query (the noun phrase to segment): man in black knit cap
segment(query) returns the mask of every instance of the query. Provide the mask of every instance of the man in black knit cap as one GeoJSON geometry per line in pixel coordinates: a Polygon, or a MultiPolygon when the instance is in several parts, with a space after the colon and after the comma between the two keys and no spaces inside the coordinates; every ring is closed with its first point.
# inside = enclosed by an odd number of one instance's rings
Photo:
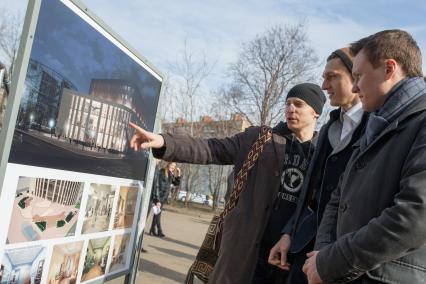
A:
{"type": "MultiPolygon", "coordinates": [[[[270,249],[280,238],[281,230],[296,208],[299,195],[314,148],[312,141],[317,120],[322,111],[326,98],[319,85],[304,83],[294,86],[288,93],[285,105],[285,113],[286,123],[281,122],[272,129],[272,139],[266,142],[256,164],[249,171],[236,207],[226,216],[223,229],[220,254],[208,283],[232,284],[239,283],[277,283],[277,276],[281,271],[268,263],[268,254],[270,249]]],[[[240,171],[251,147],[259,135],[261,127],[250,127],[243,132],[223,139],[195,139],[185,135],[167,134],[160,135],[148,132],[133,124],[131,125],[137,130],[131,141],[131,146],[134,150],[152,148],[155,157],[165,160],[190,163],[234,165],[236,174],[240,171]]]]}

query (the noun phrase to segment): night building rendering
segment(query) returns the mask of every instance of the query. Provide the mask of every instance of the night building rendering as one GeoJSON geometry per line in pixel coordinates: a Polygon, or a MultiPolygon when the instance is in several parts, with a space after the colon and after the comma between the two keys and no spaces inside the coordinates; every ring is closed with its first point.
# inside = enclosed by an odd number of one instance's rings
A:
{"type": "Polygon", "coordinates": [[[131,110],[122,105],[99,99],[96,97],[78,93],[72,90],[64,89],[61,100],[56,130],[57,135],[89,144],[89,145],[105,149],[111,149],[120,152],[124,152],[127,148],[127,137],[130,136],[129,123],[133,117],[131,110]]]}
{"type": "Polygon", "coordinates": [[[33,59],[30,59],[27,74],[25,81],[25,87],[18,116],[18,121],[21,125],[34,126],[43,129],[52,128],[52,119],[55,120],[58,114],[60,99],[64,88],[74,90],[78,90],[73,83],[62,75],[49,67],[33,59]]]}
{"type": "Polygon", "coordinates": [[[90,95],[102,100],[118,104],[126,107],[130,109],[136,117],[139,122],[145,127],[147,127],[144,117],[142,114],[141,106],[144,105],[141,94],[137,87],[129,82],[125,80],[117,79],[92,79],[89,92],[90,95]]]}

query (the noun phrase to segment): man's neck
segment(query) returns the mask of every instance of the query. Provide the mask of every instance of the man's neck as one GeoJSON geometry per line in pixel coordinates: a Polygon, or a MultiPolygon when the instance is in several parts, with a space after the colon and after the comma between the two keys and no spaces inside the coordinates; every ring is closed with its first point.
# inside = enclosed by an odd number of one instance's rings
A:
{"type": "Polygon", "coordinates": [[[314,124],[298,131],[293,131],[294,134],[299,141],[303,143],[304,142],[311,140],[312,140],[314,134],[315,124],[314,124]]]}
{"type": "Polygon", "coordinates": [[[361,99],[357,98],[355,99],[351,102],[349,104],[343,105],[341,107],[345,113],[346,112],[349,111],[349,110],[360,102],[360,100],[361,99]]]}

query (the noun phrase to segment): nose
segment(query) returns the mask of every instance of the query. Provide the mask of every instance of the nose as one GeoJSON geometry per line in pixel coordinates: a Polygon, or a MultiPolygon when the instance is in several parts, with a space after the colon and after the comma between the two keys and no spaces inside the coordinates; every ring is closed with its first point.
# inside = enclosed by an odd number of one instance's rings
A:
{"type": "Polygon", "coordinates": [[[355,93],[359,93],[360,91],[359,87],[358,87],[357,83],[354,82],[352,86],[352,92],[355,93]]]}
{"type": "Polygon", "coordinates": [[[322,90],[326,90],[330,87],[329,86],[328,80],[324,79],[322,83],[322,87],[321,85],[322,90]]]}
{"type": "Polygon", "coordinates": [[[293,103],[289,104],[287,104],[286,109],[286,111],[290,113],[294,112],[296,108],[295,107],[293,103]]]}

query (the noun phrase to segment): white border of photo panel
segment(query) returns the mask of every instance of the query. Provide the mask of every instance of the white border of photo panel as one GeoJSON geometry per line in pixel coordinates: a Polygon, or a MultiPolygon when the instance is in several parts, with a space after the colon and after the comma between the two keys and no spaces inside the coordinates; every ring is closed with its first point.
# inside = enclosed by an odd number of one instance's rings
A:
{"type": "MultiPolygon", "coordinates": [[[[131,180],[73,172],[51,169],[42,168],[31,166],[15,164],[10,163],[7,167],[5,182],[5,186],[10,186],[13,190],[4,191],[0,198],[0,208],[4,209],[5,215],[0,220],[0,226],[8,229],[0,231],[0,240],[4,245],[0,246],[0,254],[2,258],[4,249],[9,249],[20,248],[39,245],[48,248],[46,260],[47,269],[50,268],[50,259],[54,245],[81,241],[85,242],[82,255],[86,254],[88,240],[105,237],[112,237],[111,244],[114,242],[116,235],[130,234],[129,248],[125,268],[112,272],[106,272],[102,277],[110,277],[123,272],[131,268],[130,260],[135,245],[135,235],[137,223],[137,219],[141,204],[141,199],[144,189],[141,182],[136,182],[131,180]],[[10,244],[6,244],[9,226],[11,221],[12,209],[15,197],[18,180],[21,176],[37,178],[45,178],[60,179],[80,182],[84,182],[83,194],[76,228],[75,235],[66,237],[48,239],[10,244]],[[120,186],[136,187],[138,190],[134,219],[131,228],[119,229],[112,229],[113,221],[112,214],[109,226],[109,230],[102,232],[83,234],[81,233],[87,201],[89,188],[91,183],[104,184],[111,184],[119,195],[120,186]]],[[[117,194],[116,195],[112,212],[116,211],[117,194]]],[[[110,255],[108,259],[107,269],[113,252],[110,249],[110,255]]],[[[86,282],[92,282],[91,280],[86,282]]]]}

